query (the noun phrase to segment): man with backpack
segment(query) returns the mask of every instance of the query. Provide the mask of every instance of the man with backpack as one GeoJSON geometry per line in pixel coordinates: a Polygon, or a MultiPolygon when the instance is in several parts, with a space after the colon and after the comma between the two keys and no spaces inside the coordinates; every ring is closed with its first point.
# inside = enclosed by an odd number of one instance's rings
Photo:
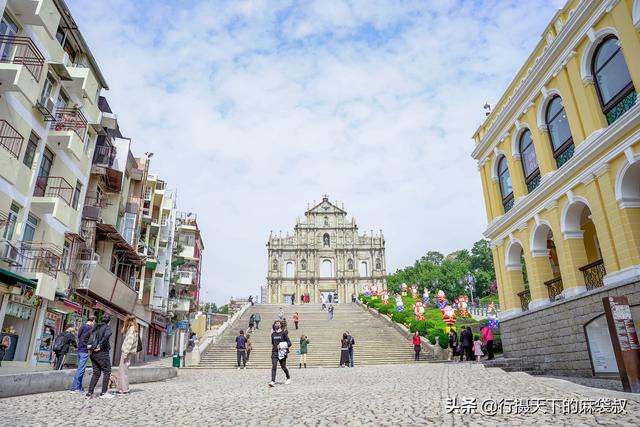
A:
{"type": "Polygon", "coordinates": [[[95,316],[89,316],[86,323],[79,328],[78,335],[78,345],[77,350],[78,360],[77,369],[72,383],[71,392],[76,393],[81,393],[84,374],[89,357],[89,353],[87,347],[87,343],[90,335],[95,323],[95,316]]]}
{"type": "Polygon", "coordinates": [[[54,370],[59,370],[63,369],[64,363],[66,356],[69,351],[69,347],[72,346],[77,348],[76,338],[73,332],[74,329],[73,326],[68,326],[64,333],[60,334],[54,341],[53,346],[53,352],[55,353],[56,357],[54,368],[54,370]]]}
{"type": "Polygon", "coordinates": [[[110,350],[110,345],[109,340],[112,334],[112,329],[109,325],[111,319],[109,315],[105,314],[102,318],[100,323],[93,328],[89,337],[87,344],[93,368],[93,374],[90,381],[89,389],[85,397],[88,399],[92,398],[94,390],[102,373],[103,376],[102,391],[99,398],[106,399],[113,398],[112,394],[107,393],[111,373],[110,350]]]}

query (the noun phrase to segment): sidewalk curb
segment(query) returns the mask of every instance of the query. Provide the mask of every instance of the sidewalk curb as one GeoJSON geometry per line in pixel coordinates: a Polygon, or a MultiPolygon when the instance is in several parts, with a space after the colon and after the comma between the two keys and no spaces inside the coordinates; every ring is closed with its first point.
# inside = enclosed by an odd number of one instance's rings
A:
{"type": "MultiPolygon", "coordinates": [[[[66,390],[70,389],[75,373],[75,369],[67,369],[69,370],[35,372],[0,375],[0,398],[19,396],[24,395],[66,390]]],[[[176,377],[178,374],[178,369],[171,367],[129,367],[129,383],[134,384],[160,381],[176,377]]],[[[87,368],[83,380],[83,387],[87,389],[92,373],[92,368],[87,368]]],[[[119,367],[114,367],[111,372],[117,374],[119,367]]],[[[100,389],[102,377],[96,389],[100,389]]]]}

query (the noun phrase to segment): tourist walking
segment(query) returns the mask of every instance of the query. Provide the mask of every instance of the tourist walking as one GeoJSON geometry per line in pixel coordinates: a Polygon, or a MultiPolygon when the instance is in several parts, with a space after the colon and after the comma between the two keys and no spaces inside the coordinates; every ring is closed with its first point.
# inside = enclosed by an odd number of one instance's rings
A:
{"type": "Polygon", "coordinates": [[[255,326],[255,316],[256,315],[252,314],[249,319],[248,329],[247,333],[252,333],[255,326]]]}
{"type": "Polygon", "coordinates": [[[494,339],[490,328],[487,323],[483,328],[481,332],[482,334],[482,341],[487,351],[488,356],[487,360],[493,360],[494,358],[493,347],[494,339]]]}
{"type": "Polygon", "coordinates": [[[357,299],[356,300],[356,295],[354,294],[352,294],[351,299],[352,303],[355,303],[357,299]]]}
{"type": "Polygon", "coordinates": [[[271,380],[268,385],[271,387],[275,387],[276,372],[277,364],[279,363],[281,368],[285,374],[286,378],[285,385],[290,384],[290,375],[286,365],[287,358],[291,342],[287,333],[283,328],[280,321],[275,321],[272,327],[273,331],[271,335],[272,352],[271,357],[272,361],[271,380]]]}
{"type": "Polygon", "coordinates": [[[278,320],[282,321],[283,319],[284,321],[285,316],[284,312],[282,307],[281,306],[279,312],[278,316],[278,320]]]}
{"type": "Polygon", "coordinates": [[[255,329],[258,330],[259,328],[259,324],[261,320],[261,315],[259,313],[255,313],[254,315],[255,329]]]}
{"type": "Polygon", "coordinates": [[[421,349],[421,339],[419,334],[417,330],[412,338],[412,342],[414,347],[415,357],[415,361],[419,361],[419,357],[421,349]]]}
{"type": "Polygon", "coordinates": [[[473,348],[473,353],[476,359],[476,361],[480,361],[481,358],[484,354],[482,350],[482,342],[479,335],[476,335],[474,339],[473,348]]]}
{"type": "Polygon", "coordinates": [[[71,392],[76,393],[82,393],[82,384],[87,363],[89,357],[89,353],[87,349],[87,342],[95,323],[95,316],[89,316],[86,323],[80,326],[78,333],[77,362],[77,369],[72,383],[71,392]]]}
{"type": "Polygon", "coordinates": [[[448,352],[448,361],[452,361],[454,356],[456,355],[459,343],[458,341],[458,337],[455,329],[451,328],[449,333],[448,352]]]}
{"type": "Polygon", "coordinates": [[[90,352],[90,359],[92,363],[93,374],[91,378],[88,391],[85,397],[90,399],[93,395],[96,386],[101,374],[103,377],[100,398],[107,399],[113,398],[112,394],[107,393],[111,373],[110,348],[109,340],[112,334],[112,329],[109,324],[111,320],[110,315],[106,314],[102,316],[101,322],[92,329],[91,334],[88,339],[87,348],[90,352]]]}
{"type": "Polygon", "coordinates": [[[54,370],[59,370],[63,369],[67,353],[68,354],[70,346],[77,348],[76,338],[73,332],[74,328],[73,326],[67,326],[65,332],[59,335],[55,340],[53,344],[53,351],[56,357],[54,368],[54,370]]]}
{"type": "Polygon", "coordinates": [[[307,366],[306,362],[307,360],[306,356],[308,352],[308,348],[309,342],[308,338],[306,335],[302,335],[300,339],[300,355],[299,368],[301,368],[304,364],[304,368],[308,367],[307,366]]]}
{"type": "Polygon", "coordinates": [[[2,361],[4,358],[6,351],[11,345],[11,338],[8,336],[4,336],[0,342],[0,366],[1,368],[2,361]]]}
{"type": "Polygon", "coordinates": [[[246,345],[246,338],[244,335],[244,331],[240,329],[239,334],[236,338],[237,362],[237,370],[242,369],[240,364],[242,360],[242,368],[246,369],[247,358],[246,345]]]}
{"type": "Polygon", "coordinates": [[[328,309],[329,315],[330,320],[333,320],[334,314],[334,308],[332,304],[330,304],[328,309]]]}
{"type": "Polygon", "coordinates": [[[463,361],[466,354],[467,361],[473,360],[472,359],[473,335],[469,327],[463,328],[460,334],[460,348],[461,346],[460,355],[460,361],[463,361]]]}
{"type": "Polygon", "coordinates": [[[295,327],[296,331],[298,329],[299,319],[299,315],[296,311],[293,316],[293,320],[295,327]]]}
{"type": "Polygon", "coordinates": [[[245,345],[246,351],[246,358],[247,364],[248,366],[250,356],[252,349],[252,343],[251,336],[252,335],[248,334],[246,336],[246,341],[245,345]]]}
{"type": "Polygon", "coordinates": [[[253,296],[251,294],[248,299],[248,301],[251,305],[252,307],[254,304],[253,296]]]}
{"type": "Polygon", "coordinates": [[[343,333],[342,339],[341,342],[341,348],[340,367],[348,367],[349,365],[349,342],[347,338],[348,337],[347,333],[343,333]]]}
{"type": "Polygon", "coordinates": [[[354,354],[353,356],[354,350],[355,340],[348,330],[346,333],[349,346],[348,348],[349,352],[349,365],[351,368],[354,367],[354,354]]]}
{"type": "Polygon", "coordinates": [[[124,338],[121,348],[121,352],[118,376],[118,394],[129,394],[129,367],[137,352],[138,352],[139,336],[139,327],[135,315],[128,315],[125,319],[122,331],[124,338]]]}

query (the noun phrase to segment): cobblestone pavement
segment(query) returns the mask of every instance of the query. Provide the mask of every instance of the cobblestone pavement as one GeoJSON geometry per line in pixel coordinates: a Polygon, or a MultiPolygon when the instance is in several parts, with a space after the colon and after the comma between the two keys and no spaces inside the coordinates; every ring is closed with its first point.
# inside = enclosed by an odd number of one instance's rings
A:
{"type": "MultiPolygon", "coordinates": [[[[523,373],[506,373],[498,369],[487,369],[477,364],[437,364],[373,366],[350,369],[291,369],[293,382],[289,385],[279,384],[274,388],[267,388],[270,372],[254,370],[181,370],[178,378],[163,382],[132,385],[132,395],[117,397],[111,400],[85,399],[81,395],[59,392],[1,399],[0,408],[4,425],[116,426],[135,425],[270,425],[350,425],[510,425],[640,425],[640,396],[586,387],[559,379],[531,377],[523,373]],[[604,398],[627,399],[626,415],[556,415],[539,413],[514,415],[446,414],[446,399],[455,397],[477,398],[478,410],[483,399],[558,399],[595,400],[604,398]]],[[[278,381],[283,382],[283,373],[278,371],[278,381]]]]}

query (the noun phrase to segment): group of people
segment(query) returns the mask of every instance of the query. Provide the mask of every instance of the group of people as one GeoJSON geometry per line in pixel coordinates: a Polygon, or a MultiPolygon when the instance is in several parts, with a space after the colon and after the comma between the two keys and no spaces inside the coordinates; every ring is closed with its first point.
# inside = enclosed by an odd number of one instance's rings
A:
{"type": "Polygon", "coordinates": [[[342,335],[341,344],[341,348],[340,367],[354,367],[353,352],[353,347],[355,344],[355,340],[351,334],[347,331],[342,335]]]}
{"type": "Polygon", "coordinates": [[[456,331],[452,327],[449,333],[448,352],[449,352],[448,361],[454,360],[456,356],[459,356],[459,361],[463,361],[465,357],[467,361],[475,360],[479,362],[484,353],[483,348],[487,353],[487,360],[494,360],[493,345],[493,335],[489,326],[485,325],[482,329],[480,335],[476,334],[474,335],[470,327],[462,328],[459,337],[456,331]]]}

